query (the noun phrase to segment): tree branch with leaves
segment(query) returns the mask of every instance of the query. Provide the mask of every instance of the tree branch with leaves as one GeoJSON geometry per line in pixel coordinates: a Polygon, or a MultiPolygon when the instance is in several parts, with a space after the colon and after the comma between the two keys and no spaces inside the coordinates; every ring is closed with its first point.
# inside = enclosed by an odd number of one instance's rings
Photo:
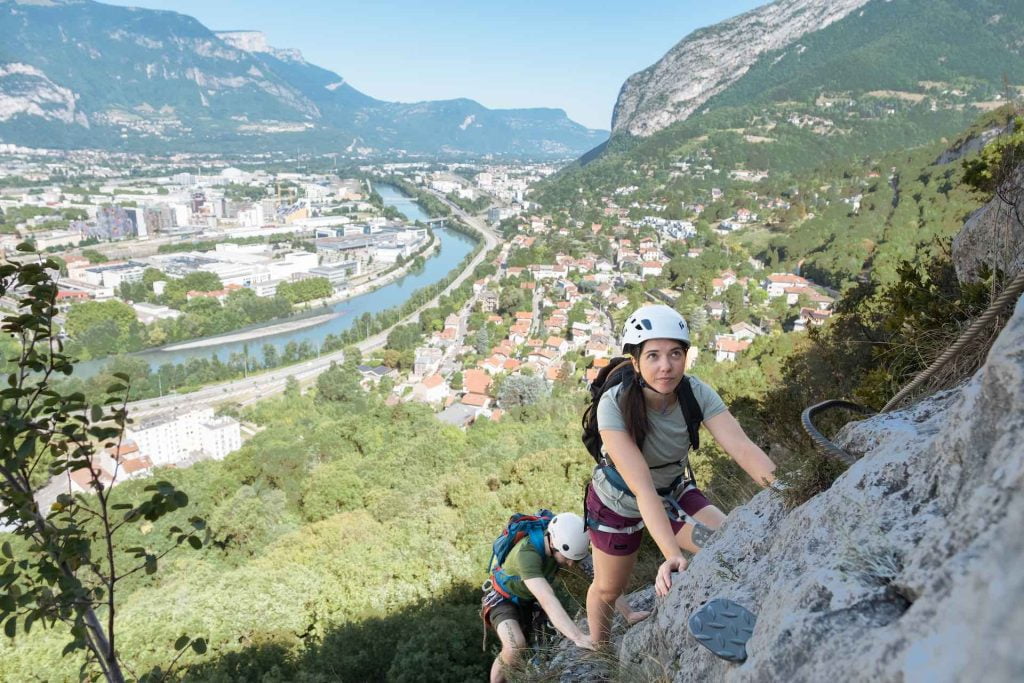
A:
{"type": "MultiPolygon", "coordinates": [[[[199,550],[210,535],[204,520],[191,516],[186,528],[171,526],[163,548],[117,548],[117,533],[127,525],[158,519],[188,506],[188,496],[166,481],[144,487],[149,497],[139,503],[114,502],[110,494],[120,472],[120,454],[128,419],[129,378],[120,373],[102,403],[87,404],[83,393],[63,394],[53,386],[56,377],[72,375],[74,367],[55,331],[57,285],[50,273],[58,264],[32,256],[32,247],[24,243],[17,248],[31,258],[0,264],[0,295],[17,300],[18,311],[3,317],[0,330],[14,339],[14,356],[4,359],[8,382],[0,392],[0,523],[22,543],[0,543],[0,620],[7,637],[28,634],[36,623],[49,627],[65,624],[71,637],[62,654],[85,650],[84,677],[95,666],[108,681],[124,681],[126,668],[116,645],[117,588],[120,581],[138,572],[155,573],[160,559],[183,543],[199,550]],[[47,510],[41,508],[40,468],[50,474],[50,486],[68,487],[47,510]],[[114,473],[107,477],[100,462],[112,448],[114,473]],[[118,567],[117,552],[127,553],[136,563],[131,568],[118,567]],[[73,480],[84,481],[85,493],[75,493],[71,484],[73,480]]],[[[196,652],[206,652],[205,640],[186,637],[175,644],[179,651],[190,646],[196,652]]],[[[142,678],[163,679],[167,673],[155,669],[142,678]]]]}

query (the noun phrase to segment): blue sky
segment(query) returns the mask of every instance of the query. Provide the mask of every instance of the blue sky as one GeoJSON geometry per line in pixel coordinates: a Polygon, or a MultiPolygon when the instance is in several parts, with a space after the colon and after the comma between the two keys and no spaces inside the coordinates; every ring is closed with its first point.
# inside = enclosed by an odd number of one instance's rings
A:
{"type": "Polygon", "coordinates": [[[619,87],[628,76],[650,65],[690,32],[765,4],[766,0],[644,0],[634,3],[575,0],[521,0],[515,4],[498,0],[293,0],[286,2],[279,0],[115,0],[113,4],[172,10],[195,17],[213,30],[246,29],[263,31],[275,47],[300,49],[307,61],[341,74],[352,86],[373,97],[400,102],[467,97],[493,108],[552,107],[563,108],[574,120],[593,128],[608,128],[619,87]]]}

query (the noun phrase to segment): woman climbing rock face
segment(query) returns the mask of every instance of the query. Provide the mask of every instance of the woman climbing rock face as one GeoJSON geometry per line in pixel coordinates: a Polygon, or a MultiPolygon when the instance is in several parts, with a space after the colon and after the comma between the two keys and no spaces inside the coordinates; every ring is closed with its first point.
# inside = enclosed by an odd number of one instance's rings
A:
{"type": "Polygon", "coordinates": [[[603,393],[596,407],[597,424],[603,448],[602,464],[596,466],[586,497],[587,520],[593,547],[594,580],[587,594],[587,610],[591,636],[596,644],[608,642],[611,611],[627,585],[634,566],[645,526],[665,558],[658,571],[655,585],[657,594],[666,595],[671,585],[671,572],[684,570],[688,564],[681,550],[696,553],[699,549],[693,538],[695,522],[716,530],[726,518],[722,511],[709,503],[689,474],[688,457],[691,439],[679,396],[687,396],[687,405],[699,406],[702,422],[720,446],[758,483],[765,487],[773,481],[774,463],[749,439],[716,392],[701,381],[684,373],[690,341],[688,326],[681,315],[666,305],[653,305],[640,308],[627,318],[622,335],[622,347],[629,360],[611,371],[623,373],[623,380],[603,393]]]}

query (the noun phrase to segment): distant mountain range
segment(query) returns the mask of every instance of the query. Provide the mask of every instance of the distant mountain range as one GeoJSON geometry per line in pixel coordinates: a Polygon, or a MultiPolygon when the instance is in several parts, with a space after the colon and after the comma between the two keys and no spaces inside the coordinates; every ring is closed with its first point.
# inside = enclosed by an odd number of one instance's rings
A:
{"type": "Polygon", "coordinates": [[[301,148],[322,151],[406,152],[420,154],[562,157],[581,153],[605,140],[608,132],[588,129],[570,120],[562,110],[544,108],[492,110],[470,99],[400,103],[377,100],[351,87],[341,76],[305,61],[299,51],[269,47],[263,34],[253,31],[213,32],[193,18],[173,12],[106,5],[88,0],[0,0],[0,142],[49,147],[104,147],[143,151],[263,151],[301,148]]]}

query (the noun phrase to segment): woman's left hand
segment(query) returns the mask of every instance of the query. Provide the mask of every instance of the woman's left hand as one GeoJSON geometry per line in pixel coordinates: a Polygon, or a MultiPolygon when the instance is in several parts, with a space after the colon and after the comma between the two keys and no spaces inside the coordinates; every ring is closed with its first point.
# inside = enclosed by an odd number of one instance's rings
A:
{"type": "Polygon", "coordinates": [[[688,567],[688,561],[681,554],[668,559],[660,565],[657,574],[655,585],[656,594],[660,597],[666,596],[671,588],[672,582],[671,574],[674,572],[682,572],[688,567]]]}

